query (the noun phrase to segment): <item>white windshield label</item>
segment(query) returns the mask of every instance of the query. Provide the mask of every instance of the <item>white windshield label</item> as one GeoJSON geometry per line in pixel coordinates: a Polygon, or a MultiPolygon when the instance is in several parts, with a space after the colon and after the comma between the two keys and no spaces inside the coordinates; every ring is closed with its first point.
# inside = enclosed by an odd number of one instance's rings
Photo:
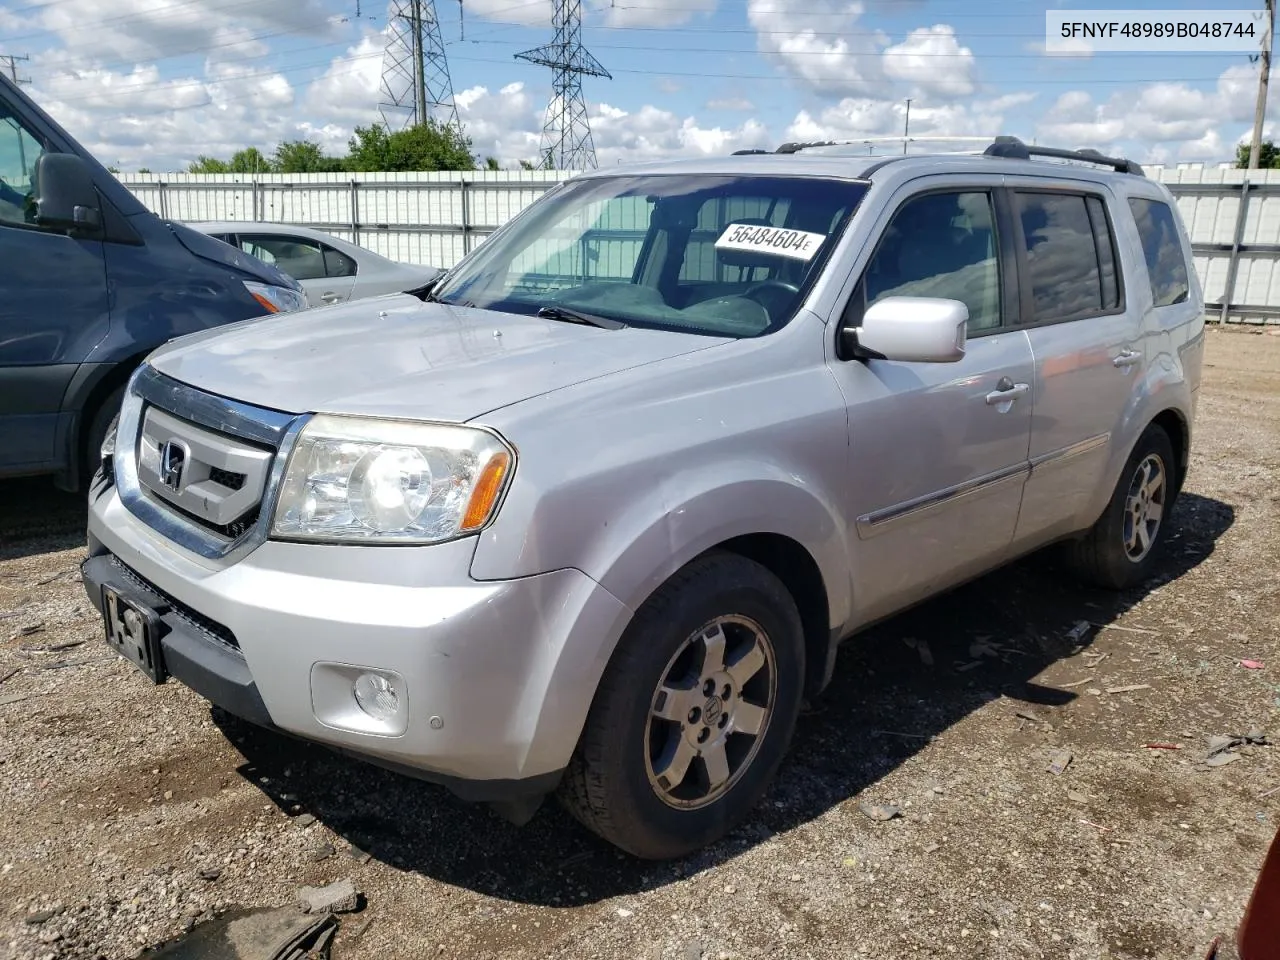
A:
{"type": "Polygon", "coordinates": [[[716,249],[731,250],[750,250],[765,254],[780,256],[807,262],[815,255],[826,238],[825,234],[759,225],[730,223],[715,243],[716,249]]]}

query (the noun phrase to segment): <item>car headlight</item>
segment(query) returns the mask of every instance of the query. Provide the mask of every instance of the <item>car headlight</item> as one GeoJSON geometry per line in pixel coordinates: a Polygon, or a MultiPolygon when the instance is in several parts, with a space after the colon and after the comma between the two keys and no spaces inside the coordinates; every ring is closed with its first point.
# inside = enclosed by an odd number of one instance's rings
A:
{"type": "Polygon", "coordinates": [[[269,313],[291,312],[303,309],[307,306],[304,295],[299,291],[284,287],[248,281],[243,281],[244,286],[250,295],[269,313]]]}
{"type": "Polygon", "coordinates": [[[496,434],[472,427],[393,420],[317,415],[302,429],[290,455],[272,524],[272,535],[283,539],[336,541],[354,543],[434,543],[479,531],[492,518],[514,467],[514,453],[496,434]]]}

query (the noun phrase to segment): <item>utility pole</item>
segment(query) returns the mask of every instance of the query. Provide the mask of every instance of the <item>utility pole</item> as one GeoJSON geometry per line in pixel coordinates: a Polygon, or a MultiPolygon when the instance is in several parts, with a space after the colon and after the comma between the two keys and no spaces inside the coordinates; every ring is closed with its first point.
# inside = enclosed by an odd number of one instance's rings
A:
{"type": "Polygon", "coordinates": [[[903,155],[907,153],[909,133],[909,126],[910,106],[913,98],[906,98],[905,103],[906,107],[905,112],[904,129],[903,155]]]}
{"type": "Polygon", "coordinates": [[[30,83],[30,79],[23,79],[18,76],[17,65],[18,61],[29,61],[29,56],[4,55],[0,55],[0,63],[7,64],[11,78],[15,84],[25,84],[30,83]]]}
{"type": "Polygon", "coordinates": [[[1257,169],[1259,161],[1261,142],[1266,110],[1275,18],[1275,0],[1265,0],[1266,14],[1266,24],[1260,57],[1260,72],[1253,131],[1248,162],[1248,169],[1257,169]]]}

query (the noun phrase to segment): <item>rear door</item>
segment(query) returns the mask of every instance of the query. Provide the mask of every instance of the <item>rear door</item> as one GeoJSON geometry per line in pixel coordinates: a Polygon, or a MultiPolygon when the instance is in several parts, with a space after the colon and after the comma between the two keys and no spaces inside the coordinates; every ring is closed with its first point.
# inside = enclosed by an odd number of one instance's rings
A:
{"type": "Polygon", "coordinates": [[[0,92],[0,473],[44,469],[56,461],[55,442],[63,396],[77,368],[109,330],[109,304],[102,241],[78,239],[34,226],[33,171],[42,152],[59,152],[51,139],[0,92]]]}
{"type": "Polygon", "coordinates": [[[1033,179],[1020,184],[1011,179],[1007,209],[1016,239],[1022,291],[1018,322],[1028,335],[1035,362],[1033,419],[1030,452],[1031,468],[1017,530],[1018,545],[1025,546],[1087,527],[1097,518],[1089,515],[1099,501],[1100,486],[1113,483],[1105,474],[1115,444],[1124,443],[1123,426],[1131,401],[1141,386],[1144,348],[1141,311],[1127,303],[1114,222],[1119,210],[1114,197],[1105,188],[1071,184],[1047,189],[1033,179]]]}
{"type": "Polygon", "coordinates": [[[855,549],[862,618],[874,620],[998,564],[1007,554],[1014,534],[1025,477],[1032,413],[1032,356],[1025,332],[1011,326],[1017,315],[1011,238],[998,222],[995,203],[1000,177],[920,191],[918,186],[905,190],[890,203],[891,213],[845,313],[842,324],[856,326],[867,306],[889,296],[921,296],[961,300],[969,309],[967,354],[956,363],[918,363],[871,359],[837,361],[831,366],[849,405],[850,460],[847,509],[855,549]]]}
{"type": "Polygon", "coordinates": [[[326,245],[312,239],[295,235],[238,233],[239,246],[242,250],[276,267],[299,282],[311,307],[349,301],[355,282],[354,270],[343,274],[341,260],[332,260],[340,275],[329,276],[326,260],[326,245]]]}

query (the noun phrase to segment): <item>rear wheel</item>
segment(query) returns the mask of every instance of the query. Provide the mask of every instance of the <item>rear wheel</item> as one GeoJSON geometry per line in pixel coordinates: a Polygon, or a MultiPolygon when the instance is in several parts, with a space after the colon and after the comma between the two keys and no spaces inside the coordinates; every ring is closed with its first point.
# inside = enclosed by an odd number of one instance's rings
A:
{"type": "Polygon", "coordinates": [[[1157,556],[1177,487],[1172,444],[1163,428],[1153,424],[1140,437],[1123,471],[1106,510],[1084,538],[1070,545],[1070,557],[1073,565],[1083,578],[1099,585],[1115,589],[1126,588],[1146,579],[1157,556]]]}
{"type": "Polygon", "coordinates": [[[665,583],[637,612],[600,684],[581,739],[561,788],[561,797],[572,814],[595,833],[636,856],[654,859],[682,856],[720,838],[747,815],[771,781],[791,739],[800,704],[804,672],[804,647],[800,619],[792,596],[772,573],[753,561],[733,554],[711,554],[696,560],[665,583]]]}

